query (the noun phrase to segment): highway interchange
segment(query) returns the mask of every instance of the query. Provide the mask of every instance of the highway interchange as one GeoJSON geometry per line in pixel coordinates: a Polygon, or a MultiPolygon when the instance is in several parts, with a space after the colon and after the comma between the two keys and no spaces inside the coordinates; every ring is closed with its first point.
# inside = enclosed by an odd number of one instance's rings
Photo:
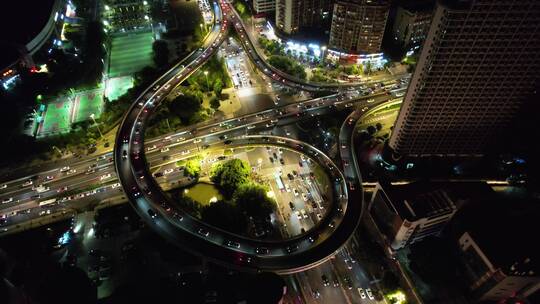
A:
{"type": "MultiPolygon", "coordinates": [[[[194,220],[191,224],[191,233],[181,233],[200,245],[194,252],[206,251],[209,245],[216,254],[215,261],[237,266],[241,268],[264,269],[285,273],[306,269],[327,260],[342,246],[356,227],[361,213],[361,189],[357,172],[352,165],[344,166],[344,178],[338,167],[321,152],[307,144],[288,139],[271,136],[245,136],[249,134],[255,134],[304,119],[355,106],[360,114],[367,109],[388,101],[391,97],[384,93],[362,96],[355,90],[346,90],[338,86],[324,86],[324,90],[337,90],[335,94],[290,105],[281,106],[228,120],[203,123],[186,130],[144,142],[143,137],[145,120],[171,90],[200,67],[216,50],[226,37],[227,20],[216,23],[203,48],[193,53],[166,73],[137,100],[128,112],[120,129],[114,157],[116,168],[122,178],[122,187],[142,217],[146,217],[148,222],[164,226],[180,222],[187,226],[189,216],[182,216],[183,221],[168,219],[160,206],[164,201],[164,197],[159,197],[159,204],[151,204],[148,192],[157,197],[162,192],[147,169],[146,162],[152,168],[167,158],[180,154],[188,156],[210,146],[224,145],[222,135],[235,140],[231,145],[283,145],[288,148],[300,150],[330,169],[336,180],[335,186],[336,202],[348,197],[357,204],[337,204],[334,215],[344,211],[341,217],[351,222],[343,225],[336,222],[330,227],[333,215],[327,216],[320,226],[323,230],[314,229],[301,237],[289,240],[281,244],[267,244],[252,240],[246,240],[225,232],[214,233],[214,229],[194,220]],[[241,244],[239,249],[222,245],[230,241],[241,244]],[[151,208],[158,211],[159,216],[154,218],[147,212],[151,208]],[[324,230],[335,230],[332,237],[324,230]],[[269,248],[268,253],[260,248],[269,248]],[[129,151],[127,158],[123,151],[129,151]],[[340,199],[338,191],[343,191],[340,199]],[[201,225],[205,226],[201,234],[201,225]]],[[[98,182],[106,185],[83,192],[84,197],[80,194],[67,196],[68,200],[59,198],[52,208],[68,209],[69,201],[96,195],[101,198],[121,195],[114,170],[112,152],[101,156],[72,161],[66,166],[52,169],[36,174],[31,186],[21,187],[31,177],[25,177],[6,182],[0,191],[0,196],[6,203],[2,205],[2,211],[6,216],[22,210],[30,210],[31,216],[39,202],[52,197],[62,197],[62,192],[80,190],[89,183],[98,182]],[[28,191],[29,187],[41,185],[45,188],[38,199],[35,191],[28,191]]],[[[320,91],[322,86],[305,83],[277,73],[260,58],[250,39],[240,39],[259,69],[274,80],[295,88],[310,91],[320,91]]],[[[245,34],[240,18],[232,14],[227,4],[222,3],[224,14],[228,14],[239,35],[245,34]]],[[[350,159],[353,152],[349,151],[351,131],[341,147],[342,159],[350,159]]],[[[178,238],[178,233],[170,232],[165,232],[169,238],[178,238]]],[[[222,10],[215,6],[218,22],[222,10]]],[[[180,243],[185,243],[185,239],[179,238],[180,243]]]]}

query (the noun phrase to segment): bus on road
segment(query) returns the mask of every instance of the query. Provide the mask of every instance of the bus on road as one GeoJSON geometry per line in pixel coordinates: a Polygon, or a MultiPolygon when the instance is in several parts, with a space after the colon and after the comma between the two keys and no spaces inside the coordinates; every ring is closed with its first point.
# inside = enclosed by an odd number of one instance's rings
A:
{"type": "Polygon", "coordinates": [[[53,199],[50,199],[39,202],[39,206],[41,207],[49,205],[56,203],[57,199],[55,198],[51,198],[53,199]]]}

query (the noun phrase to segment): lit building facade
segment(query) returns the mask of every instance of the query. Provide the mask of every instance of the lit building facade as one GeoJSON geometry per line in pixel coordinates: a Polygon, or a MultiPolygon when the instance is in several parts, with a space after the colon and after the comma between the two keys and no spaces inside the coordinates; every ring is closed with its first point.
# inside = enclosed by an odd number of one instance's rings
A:
{"type": "Polygon", "coordinates": [[[380,52],[381,45],[384,34],[390,7],[388,0],[353,0],[343,1],[339,0],[334,3],[329,45],[329,48],[342,52],[354,54],[368,54],[380,52]]]}
{"type": "Polygon", "coordinates": [[[411,50],[418,49],[423,43],[427,35],[430,26],[433,9],[433,4],[431,0],[430,2],[413,5],[412,4],[400,6],[397,8],[396,15],[392,31],[395,42],[404,50],[411,50]]]}
{"type": "Polygon", "coordinates": [[[452,0],[445,0],[438,3],[434,12],[433,19],[397,119],[388,145],[398,154],[416,157],[427,156],[475,156],[482,155],[486,146],[492,143],[498,133],[514,119],[522,104],[533,92],[538,80],[538,70],[540,66],[540,1],[532,0],[452,0]]]}
{"type": "Polygon", "coordinates": [[[253,6],[255,13],[256,14],[274,12],[276,8],[276,0],[253,0],[253,6]]]}
{"type": "Polygon", "coordinates": [[[287,34],[292,34],[296,33],[303,28],[314,27],[319,27],[324,18],[328,17],[330,10],[330,0],[276,0],[276,8],[275,21],[277,29],[281,32],[287,34]]]}

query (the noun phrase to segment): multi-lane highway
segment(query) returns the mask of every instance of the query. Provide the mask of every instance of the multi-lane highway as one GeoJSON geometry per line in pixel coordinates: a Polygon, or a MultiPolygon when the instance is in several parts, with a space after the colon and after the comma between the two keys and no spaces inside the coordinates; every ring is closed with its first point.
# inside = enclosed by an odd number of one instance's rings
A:
{"type": "MultiPolygon", "coordinates": [[[[292,105],[284,106],[216,123],[205,123],[186,130],[144,143],[143,137],[146,119],[167,94],[201,66],[217,49],[226,36],[227,20],[222,21],[220,6],[214,5],[216,23],[201,49],[194,52],[167,72],[140,96],[127,113],[119,130],[115,152],[116,168],[121,178],[122,185],[134,205],[139,208],[139,213],[150,222],[172,222],[165,219],[166,214],[161,213],[163,220],[155,218],[165,200],[154,198],[161,190],[147,169],[180,153],[184,154],[195,153],[200,149],[222,142],[220,136],[236,137],[290,123],[313,116],[325,114],[340,108],[348,108],[357,103],[381,103],[389,98],[383,93],[360,97],[353,90],[292,105]],[[149,213],[150,208],[156,209],[149,213]]],[[[330,160],[320,162],[327,169],[332,168],[330,175],[337,174],[335,195],[341,189],[344,193],[334,201],[339,202],[345,199],[348,187],[355,202],[351,208],[337,203],[325,220],[324,230],[316,229],[296,239],[277,244],[262,245],[253,240],[238,239],[241,248],[228,248],[222,243],[239,237],[219,231],[220,237],[213,236],[216,252],[222,251],[226,254],[216,254],[217,260],[254,269],[267,269],[284,272],[300,270],[326,259],[342,245],[356,226],[360,213],[361,199],[359,183],[356,188],[352,177],[342,178],[330,160]],[[257,253],[257,248],[273,249],[267,254],[257,253]],[[344,212],[343,220],[337,221],[332,217],[344,212]],[[331,241],[327,232],[330,227],[335,231],[331,241]]],[[[67,202],[89,196],[100,195],[118,196],[118,184],[116,183],[110,155],[72,162],[69,168],[51,169],[32,178],[32,184],[38,188],[30,191],[22,185],[28,182],[29,176],[8,183],[0,189],[5,212],[28,209],[51,197],[57,197],[67,191],[81,191],[85,185],[99,183],[107,185],[83,192],[83,196],[68,195],[54,203],[63,208],[67,202]]],[[[298,89],[318,91],[321,86],[306,83],[275,71],[260,58],[250,39],[241,39],[247,52],[260,70],[275,81],[298,89]]],[[[187,232],[192,239],[194,235],[205,252],[210,243],[207,238],[213,227],[201,231],[192,229],[206,225],[194,220],[188,230],[184,227],[183,233],[187,232]]],[[[240,19],[227,3],[221,3],[223,11],[227,14],[241,36],[246,34],[240,19]]],[[[243,142],[245,144],[282,144],[276,141],[272,143],[273,137],[265,137],[262,142],[243,142]]],[[[297,143],[302,148],[300,152],[317,151],[309,145],[297,143]]],[[[242,142],[241,138],[235,140],[235,145],[242,142]]],[[[325,87],[339,89],[341,85],[325,87]]],[[[316,154],[326,158],[319,150],[316,154]]],[[[171,237],[171,231],[165,233],[171,237]]]]}
{"type": "MultiPolygon", "coordinates": [[[[147,162],[151,168],[156,168],[169,162],[173,162],[179,157],[186,157],[203,147],[209,142],[223,136],[233,137],[278,129],[283,126],[296,123],[297,121],[357,107],[362,109],[369,105],[379,105],[387,101],[390,97],[384,94],[379,94],[372,96],[358,97],[346,94],[335,95],[309,100],[295,104],[280,106],[235,118],[216,122],[204,122],[185,129],[149,140],[145,142],[147,162]],[[277,119],[277,123],[271,123],[277,119]]],[[[0,205],[1,214],[9,216],[4,227],[22,222],[30,216],[42,212],[40,208],[28,215],[23,212],[31,208],[37,208],[40,201],[56,197],[60,200],[57,207],[51,209],[68,209],[79,200],[102,199],[118,194],[118,189],[107,188],[102,192],[87,191],[85,196],[68,194],[58,190],[67,185],[69,192],[77,193],[81,192],[90,185],[107,183],[112,185],[117,182],[116,175],[112,161],[112,153],[108,152],[99,156],[80,159],[70,159],[60,164],[52,164],[48,169],[30,174],[25,174],[15,179],[1,183],[0,200],[8,202],[0,205]],[[42,193],[32,190],[32,185],[25,187],[21,186],[31,178],[34,187],[43,184],[51,189],[42,193]],[[110,173],[112,177],[104,180],[100,178],[110,173]],[[14,211],[18,211],[20,215],[14,216],[10,215],[14,211]],[[40,194],[40,199],[31,197],[40,194]]]]}
{"type": "MultiPolygon", "coordinates": [[[[193,217],[170,201],[153,178],[144,155],[145,150],[143,137],[147,119],[171,89],[186,79],[214,52],[226,36],[215,34],[213,40],[209,40],[201,54],[196,54],[185,67],[173,68],[143,93],[127,112],[119,127],[114,153],[117,173],[125,192],[137,213],[161,234],[188,250],[217,262],[245,269],[258,270],[269,270],[284,273],[303,270],[323,262],[335,253],[348,239],[358,225],[361,204],[347,204],[348,198],[347,184],[340,171],[325,154],[310,145],[293,140],[270,136],[255,137],[251,136],[234,137],[223,144],[246,145],[285,145],[290,149],[295,148],[320,164],[333,181],[334,187],[334,203],[327,214],[316,227],[297,237],[279,242],[273,242],[250,239],[213,227],[193,217]]],[[[222,8],[234,24],[239,17],[235,14],[231,14],[228,6],[225,2],[221,2],[222,8]]],[[[352,179],[348,180],[356,201],[360,197],[352,179]]],[[[215,33],[223,32],[224,21],[220,28],[217,24],[214,28],[215,33]]],[[[269,127],[280,121],[276,118],[264,126],[269,127]]],[[[202,140],[184,138],[180,141],[192,140],[195,144],[202,140]]],[[[198,130],[193,130],[186,134],[193,135],[198,130]]],[[[219,134],[219,130],[211,130],[212,134],[219,134]]],[[[302,111],[299,104],[297,114],[302,111]]],[[[217,142],[223,140],[218,137],[217,142]]]]}

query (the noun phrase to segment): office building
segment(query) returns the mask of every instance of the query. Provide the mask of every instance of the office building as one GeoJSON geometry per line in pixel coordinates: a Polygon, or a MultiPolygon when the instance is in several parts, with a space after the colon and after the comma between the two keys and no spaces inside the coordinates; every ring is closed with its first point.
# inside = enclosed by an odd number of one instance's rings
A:
{"type": "Polygon", "coordinates": [[[534,0],[448,0],[438,1],[428,33],[390,138],[389,145],[398,155],[421,156],[478,156],[483,154],[486,147],[492,143],[501,130],[513,120],[523,103],[533,92],[538,80],[540,64],[540,1],[534,0]]]}
{"type": "Polygon", "coordinates": [[[342,52],[353,54],[370,54],[380,52],[381,45],[385,29],[390,6],[388,0],[349,0],[345,1],[339,0],[334,3],[329,45],[329,48],[342,52]]]}
{"type": "Polygon", "coordinates": [[[378,182],[368,207],[369,212],[378,228],[385,237],[393,250],[398,250],[409,244],[417,242],[429,236],[438,235],[456,212],[461,202],[448,191],[443,185],[420,182],[398,186],[385,182],[378,182]]]}
{"type": "Polygon", "coordinates": [[[422,45],[427,35],[431,21],[433,11],[434,1],[416,1],[412,2],[406,2],[398,7],[397,9],[392,32],[394,40],[403,50],[412,51],[418,50],[422,45]]]}
{"type": "Polygon", "coordinates": [[[276,0],[253,0],[253,7],[255,14],[266,13],[274,12],[276,8],[276,0]]]}
{"type": "Polygon", "coordinates": [[[281,32],[287,34],[295,34],[303,28],[320,27],[323,19],[329,16],[331,0],[276,0],[276,12],[275,21],[277,29],[281,32]]]}
{"type": "Polygon", "coordinates": [[[508,201],[496,201],[490,200],[471,208],[463,208],[463,219],[460,215],[460,220],[464,225],[457,236],[461,262],[466,282],[474,298],[479,301],[501,301],[511,297],[525,298],[532,294],[540,289],[540,250],[537,244],[535,235],[538,230],[538,219],[540,215],[538,202],[508,201]]]}

